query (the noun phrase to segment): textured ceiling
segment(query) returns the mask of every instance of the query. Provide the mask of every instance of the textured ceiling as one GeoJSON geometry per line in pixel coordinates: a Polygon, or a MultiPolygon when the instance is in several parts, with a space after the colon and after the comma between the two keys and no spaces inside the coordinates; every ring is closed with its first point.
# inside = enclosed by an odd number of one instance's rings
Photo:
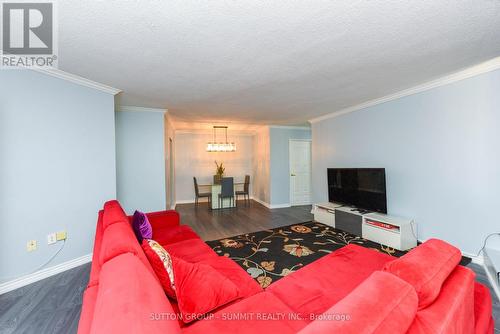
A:
{"type": "Polygon", "coordinates": [[[122,89],[121,104],[169,109],[177,118],[189,121],[224,121],[277,124],[294,124],[402,90],[482,62],[500,55],[500,0],[421,0],[389,1],[367,0],[241,1],[81,0],[61,0],[59,4],[59,65],[62,70],[122,89]]]}

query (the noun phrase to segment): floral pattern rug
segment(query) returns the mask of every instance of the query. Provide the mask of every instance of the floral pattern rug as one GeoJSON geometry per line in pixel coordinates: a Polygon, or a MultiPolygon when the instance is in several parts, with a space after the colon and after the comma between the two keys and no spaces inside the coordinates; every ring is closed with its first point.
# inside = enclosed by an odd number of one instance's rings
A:
{"type": "MultiPolygon", "coordinates": [[[[398,257],[403,255],[408,251],[400,251],[362,238],[317,222],[311,221],[253,233],[249,233],[223,239],[205,242],[218,254],[229,257],[237,263],[264,288],[289,274],[314,261],[348,244],[355,244],[398,257]]],[[[471,262],[471,258],[463,257],[461,262],[464,266],[471,262]]]]}
{"type": "Polygon", "coordinates": [[[253,233],[249,233],[219,240],[207,241],[208,245],[218,254],[231,258],[244,269],[264,288],[283,277],[320,258],[344,246],[352,243],[394,256],[398,257],[406,253],[362,238],[317,222],[305,222],[301,223],[253,233]]]}

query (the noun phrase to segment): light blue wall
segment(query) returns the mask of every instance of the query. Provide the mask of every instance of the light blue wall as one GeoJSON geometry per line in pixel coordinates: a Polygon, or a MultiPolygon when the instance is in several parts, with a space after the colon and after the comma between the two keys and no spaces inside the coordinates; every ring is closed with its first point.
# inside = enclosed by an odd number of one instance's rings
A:
{"type": "Polygon", "coordinates": [[[56,253],[61,244],[47,246],[47,234],[66,229],[69,237],[64,248],[49,266],[73,259],[91,253],[98,211],[106,200],[115,198],[116,181],[115,170],[114,101],[112,95],[29,70],[0,70],[0,282],[11,280],[19,276],[30,273],[56,253]],[[38,240],[38,250],[28,253],[25,244],[31,239],[38,240]]]}
{"type": "Polygon", "coordinates": [[[485,234],[500,231],[500,222],[497,211],[500,207],[500,70],[498,70],[427,91],[326,120],[313,124],[313,188],[315,201],[327,201],[327,186],[326,171],[328,167],[386,167],[389,214],[415,218],[418,224],[419,240],[434,237],[445,239],[469,253],[476,253],[480,248],[485,234]]]}
{"type": "Polygon", "coordinates": [[[137,209],[145,212],[165,210],[166,206],[165,142],[164,113],[158,112],[116,112],[116,119],[117,178],[117,197],[126,212],[131,214],[137,209]]]}
{"type": "Polygon", "coordinates": [[[311,139],[311,130],[307,129],[297,129],[274,127],[270,127],[270,189],[271,205],[290,204],[290,179],[289,156],[289,143],[290,139],[311,139]]]}

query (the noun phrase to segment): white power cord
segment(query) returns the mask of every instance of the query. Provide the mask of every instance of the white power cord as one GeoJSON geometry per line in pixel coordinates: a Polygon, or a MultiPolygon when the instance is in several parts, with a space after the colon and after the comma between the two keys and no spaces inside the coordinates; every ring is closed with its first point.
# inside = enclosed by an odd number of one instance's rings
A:
{"type": "Polygon", "coordinates": [[[29,272],[22,274],[14,276],[6,277],[1,277],[0,279],[3,280],[8,280],[18,278],[22,276],[30,275],[31,274],[36,272],[40,270],[50,263],[63,249],[65,245],[66,241],[66,240],[67,239],[63,240],[63,243],[59,249],[44,263],[35,269],[29,272]]]}
{"type": "Polygon", "coordinates": [[[499,235],[500,237],[500,232],[494,232],[489,234],[488,234],[485,239],[483,243],[483,245],[476,255],[474,256],[477,257],[484,251],[484,250],[486,246],[487,242],[490,237],[494,235],[499,235]]]}

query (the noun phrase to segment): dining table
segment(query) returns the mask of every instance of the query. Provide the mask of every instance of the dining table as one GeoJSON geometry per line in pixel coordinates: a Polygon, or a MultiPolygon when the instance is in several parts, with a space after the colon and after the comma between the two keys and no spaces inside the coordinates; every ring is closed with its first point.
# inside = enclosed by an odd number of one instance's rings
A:
{"type": "MultiPolygon", "coordinates": [[[[202,188],[202,187],[206,189],[210,188],[210,191],[212,195],[211,208],[214,209],[218,209],[231,208],[236,207],[236,201],[233,201],[229,198],[227,198],[223,199],[222,203],[222,207],[219,207],[219,202],[218,198],[222,188],[220,183],[213,183],[209,184],[200,184],[199,187],[202,188]]],[[[240,189],[236,189],[238,188],[242,189],[244,185],[244,182],[234,182],[234,192],[235,192],[240,189]]]]}

